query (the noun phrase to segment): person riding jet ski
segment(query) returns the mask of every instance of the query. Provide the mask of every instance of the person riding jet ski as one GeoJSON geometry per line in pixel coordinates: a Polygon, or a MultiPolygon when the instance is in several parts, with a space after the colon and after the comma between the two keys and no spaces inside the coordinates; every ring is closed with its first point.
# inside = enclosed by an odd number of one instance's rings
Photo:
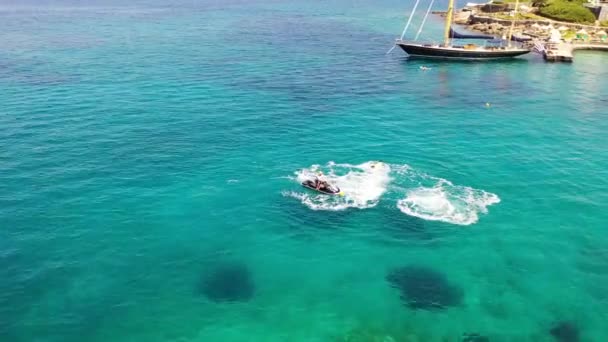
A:
{"type": "Polygon", "coordinates": [[[313,180],[307,180],[302,183],[303,186],[316,191],[326,194],[334,195],[338,194],[342,195],[342,193],[338,187],[333,186],[328,183],[324,176],[322,172],[318,172],[313,180]]]}
{"type": "Polygon", "coordinates": [[[324,172],[319,171],[315,179],[315,187],[317,191],[324,191],[327,189],[328,185],[328,184],[323,173],[324,172]]]}

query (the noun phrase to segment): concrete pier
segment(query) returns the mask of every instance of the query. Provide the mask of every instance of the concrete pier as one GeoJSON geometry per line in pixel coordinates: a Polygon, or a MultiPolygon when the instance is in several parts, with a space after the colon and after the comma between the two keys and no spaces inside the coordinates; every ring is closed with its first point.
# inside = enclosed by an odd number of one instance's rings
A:
{"type": "Polygon", "coordinates": [[[575,50],[585,50],[608,51],[608,44],[595,43],[568,43],[562,42],[560,43],[546,43],[544,49],[543,56],[546,61],[553,62],[572,62],[574,57],[573,55],[575,50]]]}
{"type": "Polygon", "coordinates": [[[543,56],[545,61],[552,62],[572,62],[573,58],[573,53],[572,44],[564,43],[547,43],[543,52],[543,56]]]}

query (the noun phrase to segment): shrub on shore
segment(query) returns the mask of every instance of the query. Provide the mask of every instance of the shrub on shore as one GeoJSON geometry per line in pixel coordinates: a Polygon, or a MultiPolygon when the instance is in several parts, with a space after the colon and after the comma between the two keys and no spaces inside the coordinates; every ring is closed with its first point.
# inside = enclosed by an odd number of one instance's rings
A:
{"type": "Polygon", "coordinates": [[[554,0],[549,2],[544,6],[539,8],[539,14],[543,16],[551,19],[571,22],[580,23],[592,23],[595,21],[595,17],[589,9],[583,6],[583,2],[579,0],[568,1],[566,0],[554,0]]]}

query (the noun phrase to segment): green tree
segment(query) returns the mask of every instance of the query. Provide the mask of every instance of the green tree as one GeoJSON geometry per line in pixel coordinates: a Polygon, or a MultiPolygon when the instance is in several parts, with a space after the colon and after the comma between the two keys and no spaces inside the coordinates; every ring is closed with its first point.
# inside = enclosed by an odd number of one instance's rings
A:
{"type": "Polygon", "coordinates": [[[595,22],[595,17],[589,9],[583,6],[580,0],[567,1],[565,0],[554,0],[539,9],[539,14],[551,19],[571,22],[580,23],[591,23],[595,22]]]}

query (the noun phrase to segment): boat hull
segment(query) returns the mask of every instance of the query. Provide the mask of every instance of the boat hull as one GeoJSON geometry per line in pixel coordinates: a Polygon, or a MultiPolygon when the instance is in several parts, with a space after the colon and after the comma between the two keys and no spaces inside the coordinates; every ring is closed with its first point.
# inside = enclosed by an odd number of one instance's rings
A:
{"type": "Polygon", "coordinates": [[[419,58],[459,59],[468,60],[481,60],[502,59],[511,58],[526,54],[531,51],[527,49],[517,48],[504,48],[488,49],[484,48],[470,49],[455,47],[446,47],[398,42],[397,45],[403,49],[410,57],[419,58]]]}

